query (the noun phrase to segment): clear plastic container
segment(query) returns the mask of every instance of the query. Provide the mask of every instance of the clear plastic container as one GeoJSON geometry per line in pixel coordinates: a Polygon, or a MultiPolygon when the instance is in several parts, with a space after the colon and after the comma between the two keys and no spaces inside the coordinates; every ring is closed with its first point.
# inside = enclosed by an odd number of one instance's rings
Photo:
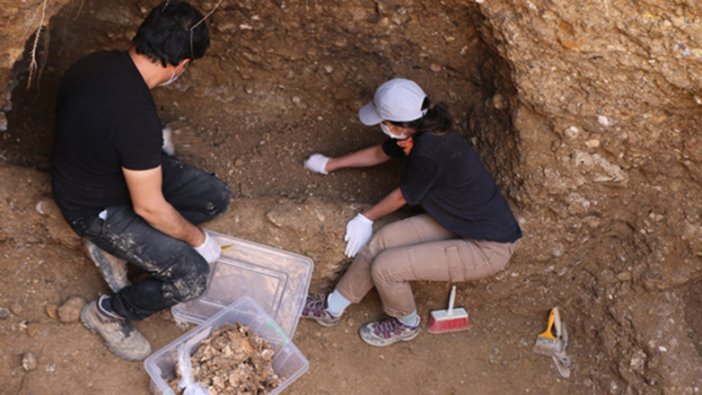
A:
{"type": "Polygon", "coordinates": [[[171,310],[175,319],[180,322],[201,323],[228,305],[244,296],[250,297],[268,314],[278,323],[288,336],[292,337],[303,309],[313,271],[313,261],[308,257],[230,236],[207,231],[217,239],[223,249],[221,258],[211,266],[209,285],[205,293],[198,299],[174,306],[171,310]]]}
{"type": "Polygon", "coordinates": [[[252,299],[247,297],[243,297],[221,310],[210,318],[148,357],[144,362],[144,366],[151,379],[151,393],[158,395],[168,395],[175,394],[166,383],[175,377],[175,368],[178,350],[184,343],[191,349],[191,355],[208,336],[221,326],[238,323],[247,326],[268,342],[275,353],[272,363],[274,371],[285,380],[270,394],[278,394],[308,370],[309,362],[293,343],[285,331],[252,299]]]}

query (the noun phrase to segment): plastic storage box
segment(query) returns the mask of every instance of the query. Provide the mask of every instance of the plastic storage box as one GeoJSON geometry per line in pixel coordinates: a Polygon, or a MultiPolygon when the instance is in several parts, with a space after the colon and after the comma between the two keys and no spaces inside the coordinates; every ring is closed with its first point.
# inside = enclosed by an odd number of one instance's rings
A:
{"type": "Polygon", "coordinates": [[[272,363],[274,371],[285,380],[270,394],[278,394],[308,370],[309,364],[307,360],[292,342],[285,331],[253,300],[247,297],[242,297],[237,301],[221,310],[210,318],[147,358],[144,363],[145,368],[151,379],[151,390],[153,394],[161,395],[174,394],[166,382],[175,377],[175,367],[178,349],[181,345],[186,344],[193,346],[191,354],[196,350],[200,343],[218,328],[224,325],[238,323],[247,326],[268,342],[275,353],[272,363]]]}
{"type": "Polygon", "coordinates": [[[201,323],[225,307],[244,296],[250,297],[279,324],[288,336],[292,337],[303,309],[313,271],[313,263],[310,258],[275,248],[255,243],[234,237],[207,231],[217,239],[223,249],[221,258],[211,266],[209,285],[205,293],[198,299],[173,306],[171,310],[176,321],[182,322],[201,323]]]}

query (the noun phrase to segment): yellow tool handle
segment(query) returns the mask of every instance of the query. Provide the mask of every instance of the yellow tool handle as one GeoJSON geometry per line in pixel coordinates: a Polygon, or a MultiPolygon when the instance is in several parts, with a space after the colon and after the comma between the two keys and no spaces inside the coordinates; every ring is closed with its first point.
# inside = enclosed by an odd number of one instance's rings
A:
{"type": "Polygon", "coordinates": [[[223,252],[228,250],[234,246],[235,245],[224,245],[226,246],[221,246],[220,251],[223,252]]]}
{"type": "Polygon", "coordinates": [[[556,310],[554,307],[550,312],[549,316],[546,330],[538,335],[538,337],[554,340],[556,339],[555,334],[554,336],[552,328],[553,329],[555,318],[556,310]]]}

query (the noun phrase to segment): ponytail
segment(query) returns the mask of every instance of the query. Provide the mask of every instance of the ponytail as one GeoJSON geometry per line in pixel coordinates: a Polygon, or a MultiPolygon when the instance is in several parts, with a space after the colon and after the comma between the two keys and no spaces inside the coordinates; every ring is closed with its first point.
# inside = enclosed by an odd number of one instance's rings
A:
{"type": "Polygon", "coordinates": [[[426,97],[422,105],[422,110],[427,110],[423,117],[413,121],[405,122],[391,122],[396,125],[402,127],[415,129],[417,134],[427,132],[438,134],[446,132],[450,130],[453,123],[453,119],[448,111],[447,107],[444,103],[440,103],[432,105],[428,97],[426,97]]]}

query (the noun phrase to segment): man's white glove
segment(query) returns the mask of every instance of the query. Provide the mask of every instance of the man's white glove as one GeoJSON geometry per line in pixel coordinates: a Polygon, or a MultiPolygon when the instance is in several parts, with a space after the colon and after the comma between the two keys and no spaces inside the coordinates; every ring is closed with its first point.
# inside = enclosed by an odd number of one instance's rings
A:
{"type": "Polygon", "coordinates": [[[373,232],[372,226],[374,222],[361,214],[357,214],[354,218],[349,221],[346,226],[346,232],[344,239],[347,243],[345,253],[347,257],[353,257],[367,244],[371,237],[373,232]]]}
{"type": "Polygon", "coordinates": [[[221,254],[221,247],[215,238],[211,237],[207,232],[203,232],[205,233],[205,240],[202,245],[193,248],[210,264],[216,262],[219,258],[221,254]]]}
{"type": "Polygon", "coordinates": [[[168,155],[171,156],[175,155],[175,148],[172,137],[173,133],[170,127],[162,128],[162,134],[163,140],[162,151],[168,155]]]}
{"type": "Polygon", "coordinates": [[[318,153],[314,153],[316,154],[311,155],[308,159],[304,161],[304,167],[313,172],[321,174],[327,175],[326,166],[330,158],[324,155],[318,153]]]}

